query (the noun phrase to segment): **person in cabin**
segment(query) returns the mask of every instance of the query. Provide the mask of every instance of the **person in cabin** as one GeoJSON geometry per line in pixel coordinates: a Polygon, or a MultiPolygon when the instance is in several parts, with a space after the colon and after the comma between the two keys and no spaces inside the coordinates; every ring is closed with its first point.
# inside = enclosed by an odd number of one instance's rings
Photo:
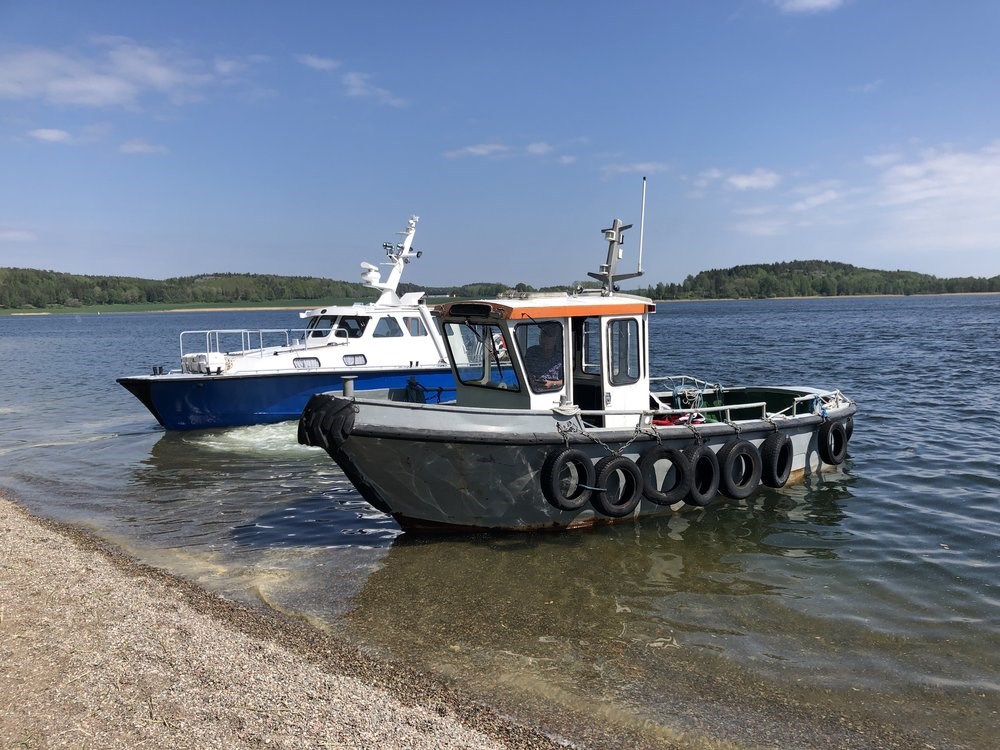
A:
{"type": "Polygon", "coordinates": [[[564,363],[562,341],[562,325],[553,321],[540,324],[539,331],[538,344],[528,348],[525,354],[525,368],[535,391],[542,391],[556,390],[563,386],[563,371],[564,363]]]}

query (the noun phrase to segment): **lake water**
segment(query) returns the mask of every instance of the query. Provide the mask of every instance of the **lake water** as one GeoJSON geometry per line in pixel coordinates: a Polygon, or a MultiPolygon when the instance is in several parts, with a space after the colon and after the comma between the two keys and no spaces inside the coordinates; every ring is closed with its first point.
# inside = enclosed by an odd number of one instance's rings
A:
{"type": "MultiPolygon", "coordinates": [[[[178,573],[230,598],[306,615],[315,623],[375,651],[431,670],[515,714],[554,714],[583,707],[606,722],[656,737],[740,724],[728,698],[748,694],[841,724],[844,736],[828,738],[832,746],[875,747],[878,741],[850,730],[861,719],[906,731],[929,747],[993,748],[1000,717],[1000,295],[979,296],[662,303],[652,321],[656,374],[690,374],[726,384],[763,383],[838,387],[860,403],[848,459],[838,470],[780,490],[763,489],[745,502],[719,502],[685,515],[570,534],[412,538],[364,502],[324,452],[296,445],[294,424],[167,435],[114,378],[177,363],[178,336],[183,329],[297,326],[295,311],[0,317],[0,487],[35,513],[89,527],[146,562],[178,573]],[[709,703],[684,686],[712,685],[709,703]]],[[[789,739],[789,727],[773,727],[773,745],[809,747],[789,739]]]]}

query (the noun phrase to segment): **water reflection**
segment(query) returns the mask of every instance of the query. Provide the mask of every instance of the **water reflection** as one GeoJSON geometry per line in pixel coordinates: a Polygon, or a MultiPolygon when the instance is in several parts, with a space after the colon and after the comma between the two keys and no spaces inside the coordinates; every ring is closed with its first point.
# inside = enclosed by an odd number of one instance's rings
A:
{"type": "Polygon", "coordinates": [[[785,598],[803,595],[797,576],[760,576],[760,556],[802,556],[823,561],[837,558],[838,522],[845,516],[838,503],[850,495],[845,491],[814,491],[803,501],[790,492],[764,492],[752,501],[677,516],[560,535],[535,534],[434,539],[400,536],[351,602],[352,608],[342,624],[354,637],[447,674],[477,675],[480,689],[498,685],[529,702],[540,697],[573,703],[606,701],[620,711],[622,698],[648,714],[650,697],[664,692],[663,675],[678,670],[740,672],[739,664],[716,662],[716,654],[734,655],[732,642],[780,627],[785,598]]]}

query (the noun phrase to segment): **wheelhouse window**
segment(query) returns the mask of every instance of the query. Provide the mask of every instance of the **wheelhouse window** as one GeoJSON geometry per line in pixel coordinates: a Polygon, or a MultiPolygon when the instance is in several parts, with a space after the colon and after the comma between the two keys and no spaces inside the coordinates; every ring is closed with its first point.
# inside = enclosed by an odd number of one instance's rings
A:
{"type": "Polygon", "coordinates": [[[555,321],[535,322],[518,324],[515,328],[515,338],[520,349],[527,379],[532,391],[538,393],[558,390],[562,388],[564,382],[565,360],[563,346],[563,325],[555,321]]]}
{"type": "Polygon", "coordinates": [[[348,338],[360,338],[364,333],[370,320],[369,316],[342,316],[337,323],[337,337],[344,336],[348,338]]]}
{"type": "Polygon", "coordinates": [[[403,319],[405,327],[410,336],[420,337],[429,335],[426,327],[422,319],[418,317],[404,317],[403,319]]]}
{"type": "Polygon", "coordinates": [[[316,319],[310,323],[310,336],[315,338],[328,336],[333,329],[336,318],[333,316],[323,316],[318,319],[316,319]]]}
{"type": "Polygon", "coordinates": [[[609,379],[612,385],[626,385],[636,383],[640,376],[640,341],[638,320],[630,319],[609,320],[607,330],[608,335],[609,379]]]}
{"type": "Polygon", "coordinates": [[[392,317],[382,317],[377,323],[374,330],[373,337],[376,338],[402,337],[404,335],[401,327],[398,321],[392,317]]]}
{"type": "Polygon", "coordinates": [[[458,378],[462,384],[507,390],[521,391],[520,382],[512,366],[501,326],[494,324],[445,322],[443,326],[446,344],[453,362],[455,362],[458,378]]]}

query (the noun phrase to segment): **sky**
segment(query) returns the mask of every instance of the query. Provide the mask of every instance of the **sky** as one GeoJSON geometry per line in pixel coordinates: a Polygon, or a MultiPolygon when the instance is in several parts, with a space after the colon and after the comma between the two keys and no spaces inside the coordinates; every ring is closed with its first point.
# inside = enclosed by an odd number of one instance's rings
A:
{"type": "Polygon", "coordinates": [[[359,281],[362,261],[379,262],[412,213],[420,217],[413,246],[424,254],[407,269],[404,281],[425,286],[484,281],[541,286],[574,283],[604,262],[607,248],[601,233],[616,217],[629,224],[621,270],[635,270],[642,238],[642,284],[679,283],[699,270],[814,258],[947,277],[1000,275],[1000,3],[991,0],[737,0],[425,2],[306,0],[175,0],[171,2],[0,0],[0,266],[156,279],[216,272],[283,274],[359,281]]]}

